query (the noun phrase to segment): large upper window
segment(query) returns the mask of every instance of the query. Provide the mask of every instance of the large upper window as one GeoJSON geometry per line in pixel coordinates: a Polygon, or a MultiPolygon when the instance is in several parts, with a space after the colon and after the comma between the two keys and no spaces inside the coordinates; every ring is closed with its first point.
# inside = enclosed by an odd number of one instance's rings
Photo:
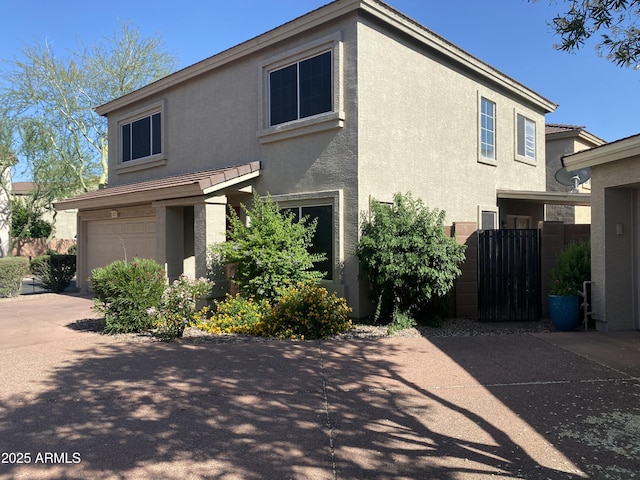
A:
{"type": "Polygon", "coordinates": [[[318,55],[288,66],[269,72],[269,93],[270,125],[276,125],[290,121],[308,117],[333,110],[332,79],[332,56],[330,51],[318,55]]]}
{"type": "Polygon", "coordinates": [[[535,122],[524,116],[517,113],[517,155],[525,158],[529,160],[535,160],[536,141],[535,143],[536,129],[535,122]]]}
{"type": "Polygon", "coordinates": [[[333,280],[333,209],[331,205],[323,205],[321,206],[310,206],[287,208],[283,210],[292,212],[296,221],[307,215],[309,222],[317,220],[316,230],[312,239],[312,244],[308,251],[313,254],[324,253],[326,256],[326,260],[314,264],[315,270],[326,273],[323,279],[328,280],[333,280]]]}
{"type": "Polygon", "coordinates": [[[481,98],[480,127],[480,145],[481,155],[483,158],[495,160],[495,135],[496,131],[495,118],[495,103],[485,98],[481,98]]]}
{"type": "Polygon", "coordinates": [[[122,162],[143,158],[161,153],[161,146],[162,142],[161,133],[161,113],[158,112],[130,122],[121,125],[121,136],[122,162]]]}

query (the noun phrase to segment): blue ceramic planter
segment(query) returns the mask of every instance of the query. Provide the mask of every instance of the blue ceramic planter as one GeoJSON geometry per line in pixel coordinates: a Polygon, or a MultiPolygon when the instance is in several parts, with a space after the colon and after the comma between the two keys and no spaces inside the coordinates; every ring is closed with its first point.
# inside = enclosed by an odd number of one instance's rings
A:
{"type": "Polygon", "coordinates": [[[560,331],[572,331],[577,327],[579,318],[579,296],[569,296],[549,295],[548,300],[549,312],[551,321],[555,328],[560,331]]]}

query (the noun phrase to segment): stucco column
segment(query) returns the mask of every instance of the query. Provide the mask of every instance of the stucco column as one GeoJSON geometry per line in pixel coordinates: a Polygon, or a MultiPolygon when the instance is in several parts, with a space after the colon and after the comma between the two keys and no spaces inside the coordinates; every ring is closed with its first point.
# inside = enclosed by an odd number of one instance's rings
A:
{"type": "MultiPolygon", "coordinates": [[[[226,199],[218,201],[220,203],[203,203],[194,206],[194,240],[195,274],[196,278],[207,277],[208,269],[208,246],[212,244],[224,242],[226,239],[226,199]]],[[[221,271],[219,275],[215,275],[216,291],[221,290],[226,288],[226,280],[221,271]]]]}

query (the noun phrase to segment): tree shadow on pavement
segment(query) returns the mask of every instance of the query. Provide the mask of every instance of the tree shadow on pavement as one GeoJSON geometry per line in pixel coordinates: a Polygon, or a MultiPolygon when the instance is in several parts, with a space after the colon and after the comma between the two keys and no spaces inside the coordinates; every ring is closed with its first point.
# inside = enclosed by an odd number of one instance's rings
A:
{"type": "Polygon", "coordinates": [[[509,409],[496,410],[480,384],[449,359],[448,364],[437,347],[424,338],[401,341],[363,340],[314,342],[275,342],[236,344],[202,344],[109,342],[78,350],[67,361],[44,367],[43,378],[23,391],[0,396],[0,452],[30,452],[31,464],[0,463],[0,478],[79,478],[356,479],[428,478],[457,480],[467,478],[573,478],[567,466],[552,463],[563,459],[557,451],[534,452],[522,447],[529,432],[508,431],[502,421],[509,409]],[[68,454],[52,464],[35,463],[37,453],[68,454]]]}

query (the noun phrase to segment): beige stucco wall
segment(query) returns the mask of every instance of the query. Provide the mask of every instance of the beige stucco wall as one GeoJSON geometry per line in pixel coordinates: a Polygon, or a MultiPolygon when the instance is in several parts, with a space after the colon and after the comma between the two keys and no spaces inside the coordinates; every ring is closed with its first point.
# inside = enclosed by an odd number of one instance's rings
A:
{"type": "Polygon", "coordinates": [[[593,300],[596,319],[607,321],[608,330],[622,330],[640,328],[638,308],[638,285],[640,281],[640,267],[638,258],[640,254],[640,224],[638,192],[640,188],[640,170],[638,166],[640,156],[592,167],[592,228],[591,233],[592,257],[593,300]]]}
{"type": "Polygon", "coordinates": [[[496,207],[496,189],[544,191],[544,117],[542,113],[522,106],[509,95],[471,77],[459,68],[443,64],[440,58],[426,50],[407,44],[405,39],[381,33],[376,25],[364,23],[359,26],[358,72],[359,118],[359,196],[361,204],[365,209],[369,195],[387,202],[393,193],[411,191],[425,201],[428,207],[447,210],[447,223],[478,221],[478,207],[496,207]],[[496,103],[496,166],[479,162],[479,108],[481,95],[496,103]],[[536,160],[533,165],[515,160],[515,115],[517,111],[536,122],[536,160]]]}

